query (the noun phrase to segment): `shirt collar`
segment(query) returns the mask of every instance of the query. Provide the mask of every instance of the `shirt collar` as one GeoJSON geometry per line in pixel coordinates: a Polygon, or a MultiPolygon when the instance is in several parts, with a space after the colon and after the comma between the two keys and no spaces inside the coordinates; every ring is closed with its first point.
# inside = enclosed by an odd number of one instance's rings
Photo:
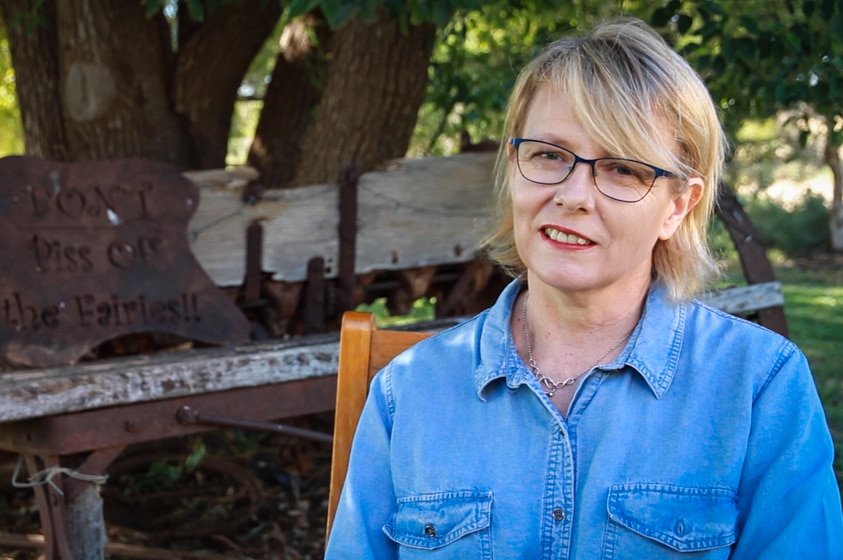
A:
{"type": "MultiPolygon", "coordinates": [[[[619,369],[628,366],[640,374],[650,388],[656,398],[661,398],[669,388],[675,375],[680,351],[683,343],[687,310],[687,303],[670,303],[663,286],[656,284],[649,291],[642,316],[623,352],[606,369],[619,369]]],[[[523,280],[515,279],[503,290],[495,304],[480,317],[479,362],[474,374],[476,392],[482,400],[485,387],[495,379],[505,378],[508,386],[514,388],[522,384],[530,374],[521,361],[514,346],[510,325],[515,300],[524,287],[523,280]]]]}

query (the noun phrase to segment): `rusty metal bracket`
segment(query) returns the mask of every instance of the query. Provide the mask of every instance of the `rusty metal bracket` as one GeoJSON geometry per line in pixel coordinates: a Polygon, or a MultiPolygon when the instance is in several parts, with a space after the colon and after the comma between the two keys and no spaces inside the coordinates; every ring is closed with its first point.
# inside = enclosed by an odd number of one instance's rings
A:
{"type": "Polygon", "coordinates": [[[314,257],[308,261],[307,270],[307,281],[305,289],[304,312],[304,324],[306,333],[325,332],[326,302],[326,285],[324,259],[321,257],[314,257]]]}
{"type": "Polygon", "coordinates": [[[186,405],[179,408],[176,414],[176,419],[181,425],[196,424],[212,425],[220,427],[272,432],[295,436],[329,444],[333,442],[333,436],[318,431],[295,427],[277,423],[247,420],[243,419],[202,414],[197,410],[186,405]]]}
{"type": "Polygon", "coordinates": [[[340,290],[340,312],[353,308],[355,303],[356,273],[355,269],[358,203],[358,191],[359,171],[356,166],[348,165],[344,169],[340,178],[340,200],[338,282],[340,290]]]}
{"type": "Polygon", "coordinates": [[[263,232],[262,226],[258,221],[254,221],[247,226],[246,235],[246,266],[244,284],[243,308],[250,308],[267,304],[261,297],[262,266],[263,232]]]}
{"type": "MultiPolygon", "coordinates": [[[[739,255],[742,269],[748,284],[767,282],[775,280],[775,273],[772,265],[767,256],[766,247],[761,238],[734,192],[726,184],[720,183],[718,194],[718,203],[715,208],[716,213],[725,225],[739,255]]],[[[756,312],[760,324],[785,336],[790,336],[783,306],[775,306],[769,308],[761,309],[756,312]]]]}
{"type": "MultiPolygon", "coordinates": [[[[71,538],[69,533],[67,503],[65,497],[62,477],[56,477],[52,485],[40,485],[33,488],[39,512],[40,519],[45,538],[45,554],[46,560],[68,560],[72,559],[71,546],[71,538]]],[[[42,456],[29,453],[24,453],[28,471],[33,474],[47,468],[57,468],[61,466],[59,457],[52,455],[42,456]]]]}

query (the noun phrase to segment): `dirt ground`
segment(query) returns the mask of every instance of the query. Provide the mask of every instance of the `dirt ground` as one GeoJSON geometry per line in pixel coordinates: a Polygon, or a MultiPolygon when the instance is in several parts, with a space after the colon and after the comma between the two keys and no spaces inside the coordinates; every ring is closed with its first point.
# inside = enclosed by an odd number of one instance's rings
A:
{"type": "MultiPolygon", "coordinates": [[[[195,436],[161,441],[128,448],[108,469],[109,479],[101,488],[110,549],[105,556],[111,560],[146,558],[289,560],[321,559],[324,553],[325,525],[330,474],[330,445],[274,433],[225,430],[195,436]]],[[[30,535],[40,533],[40,524],[32,490],[12,487],[11,480],[16,461],[13,456],[4,456],[0,464],[0,559],[29,560],[44,558],[39,548],[4,545],[3,535],[30,535]]],[[[285,424],[296,425],[328,433],[332,431],[332,413],[284,420],[285,424]]],[[[18,481],[26,481],[27,474],[24,469],[18,476],[18,481]]]]}

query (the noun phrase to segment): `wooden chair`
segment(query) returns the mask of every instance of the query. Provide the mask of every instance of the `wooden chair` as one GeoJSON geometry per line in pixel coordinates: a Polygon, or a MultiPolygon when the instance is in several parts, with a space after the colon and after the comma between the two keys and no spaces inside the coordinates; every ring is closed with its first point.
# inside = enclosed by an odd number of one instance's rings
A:
{"type": "Polygon", "coordinates": [[[394,357],[405,349],[433,333],[427,332],[380,330],[376,328],[374,315],[367,312],[348,311],[344,314],[341,325],[333,449],[327,520],[328,535],[332,524],[347,470],[352,439],[367,396],[372,377],[394,357]]]}

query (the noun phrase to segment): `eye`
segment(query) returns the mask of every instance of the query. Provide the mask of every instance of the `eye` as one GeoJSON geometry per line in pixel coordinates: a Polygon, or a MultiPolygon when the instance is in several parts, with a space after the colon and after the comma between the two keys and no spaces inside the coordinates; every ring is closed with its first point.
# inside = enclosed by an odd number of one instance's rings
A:
{"type": "Polygon", "coordinates": [[[620,162],[613,162],[609,168],[610,171],[618,175],[627,176],[631,176],[636,175],[635,171],[631,167],[620,162]]]}
{"type": "Polygon", "coordinates": [[[654,174],[653,170],[646,166],[635,162],[620,160],[607,159],[602,161],[600,172],[606,174],[619,178],[630,179],[636,179],[642,182],[647,182],[651,180],[654,174]]]}
{"type": "Polygon", "coordinates": [[[542,144],[530,145],[524,154],[526,159],[535,163],[540,164],[552,165],[565,164],[569,162],[573,159],[568,153],[563,150],[542,144]]]}

